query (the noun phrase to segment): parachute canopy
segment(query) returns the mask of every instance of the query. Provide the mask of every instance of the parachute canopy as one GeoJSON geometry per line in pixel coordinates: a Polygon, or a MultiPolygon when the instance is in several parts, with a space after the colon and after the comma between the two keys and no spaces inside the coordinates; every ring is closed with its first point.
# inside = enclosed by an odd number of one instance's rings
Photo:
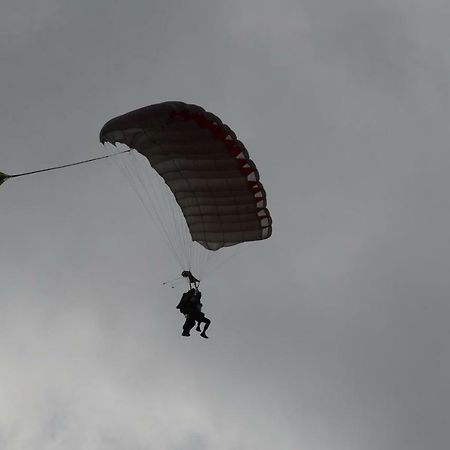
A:
{"type": "Polygon", "coordinates": [[[272,230],[272,220],[266,205],[266,193],[259,179],[259,174],[244,145],[237,139],[236,134],[215,115],[198,106],[176,101],[170,101],[138,109],[113,119],[106,123],[100,133],[100,142],[121,143],[143,154],[169,187],[182,211],[193,240],[209,250],[215,250],[248,241],[262,240],[270,237],[272,230]]]}

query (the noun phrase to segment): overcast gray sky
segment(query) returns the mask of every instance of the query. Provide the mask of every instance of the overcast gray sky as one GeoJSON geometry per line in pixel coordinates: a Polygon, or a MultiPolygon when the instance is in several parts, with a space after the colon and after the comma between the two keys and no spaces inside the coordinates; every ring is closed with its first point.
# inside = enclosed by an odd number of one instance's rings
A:
{"type": "Polygon", "coordinates": [[[11,174],[103,155],[97,132],[109,118],[148,104],[174,99],[198,104],[218,115],[235,130],[259,168],[274,221],[274,234],[269,240],[248,246],[203,282],[204,308],[213,321],[209,341],[180,337],[182,317],[174,310],[183,286],[163,287],[161,282],[178,276],[178,267],[115,163],[108,161],[10,181],[0,187],[1,285],[0,314],[0,448],[7,450],[144,450],[273,450],[445,450],[450,442],[449,331],[450,127],[450,4],[444,0],[225,0],[138,0],[132,1],[6,0],[0,1],[0,170],[11,174]]]}

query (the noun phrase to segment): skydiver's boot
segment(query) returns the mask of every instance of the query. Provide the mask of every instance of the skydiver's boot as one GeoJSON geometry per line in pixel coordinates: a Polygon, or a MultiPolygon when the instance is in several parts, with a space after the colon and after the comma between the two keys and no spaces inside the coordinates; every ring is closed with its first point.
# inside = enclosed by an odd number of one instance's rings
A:
{"type": "Polygon", "coordinates": [[[196,331],[200,332],[201,330],[201,326],[200,328],[201,322],[198,322],[196,329],[196,331]]]}
{"type": "Polygon", "coordinates": [[[204,331],[199,335],[202,337],[208,339],[209,338],[205,333],[205,331],[204,331]]]}
{"type": "Polygon", "coordinates": [[[190,333],[189,332],[184,330],[182,333],[182,336],[190,336],[190,333]]]}

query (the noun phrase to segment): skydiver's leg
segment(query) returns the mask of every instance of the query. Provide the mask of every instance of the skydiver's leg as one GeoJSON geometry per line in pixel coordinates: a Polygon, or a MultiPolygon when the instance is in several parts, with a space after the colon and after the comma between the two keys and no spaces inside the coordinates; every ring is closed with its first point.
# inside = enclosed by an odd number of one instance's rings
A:
{"type": "Polygon", "coordinates": [[[202,322],[206,323],[205,324],[203,331],[200,335],[205,338],[208,338],[207,334],[206,336],[206,331],[209,327],[211,323],[210,319],[203,317],[202,322]]]}
{"type": "Polygon", "coordinates": [[[185,336],[190,336],[190,331],[195,325],[195,320],[191,315],[187,315],[186,318],[186,320],[183,326],[183,331],[182,335],[185,336]]]}
{"type": "Polygon", "coordinates": [[[195,319],[197,322],[197,324],[196,331],[200,332],[201,330],[201,323],[203,322],[205,315],[200,311],[195,314],[195,319]]]}

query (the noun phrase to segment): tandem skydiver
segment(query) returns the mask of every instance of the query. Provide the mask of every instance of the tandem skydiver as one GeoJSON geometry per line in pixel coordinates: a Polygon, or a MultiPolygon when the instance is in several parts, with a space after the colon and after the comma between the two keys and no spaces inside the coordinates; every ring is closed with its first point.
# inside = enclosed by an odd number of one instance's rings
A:
{"type": "Polygon", "coordinates": [[[180,310],[181,313],[185,315],[186,319],[183,328],[182,336],[190,336],[190,331],[195,325],[196,321],[197,323],[196,331],[202,332],[199,334],[204,338],[208,338],[206,331],[211,323],[210,319],[206,318],[205,314],[201,310],[203,305],[200,301],[202,293],[196,288],[191,288],[189,291],[185,292],[176,308],[180,310]],[[201,329],[201,323],[205,323],[203,331],[201,329]]]}

